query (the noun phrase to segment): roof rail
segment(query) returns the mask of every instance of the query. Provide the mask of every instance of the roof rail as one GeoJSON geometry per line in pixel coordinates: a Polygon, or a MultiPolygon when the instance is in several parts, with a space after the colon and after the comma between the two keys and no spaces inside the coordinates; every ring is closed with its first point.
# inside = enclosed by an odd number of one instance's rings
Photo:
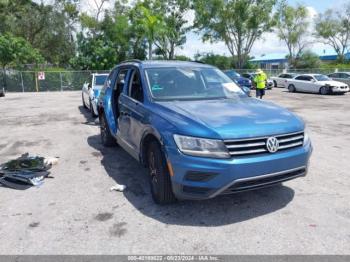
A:
{"type": "Polygon", "coordinates": [[[130,59],[128,60],[123,61],[120,63],[126,63],[131,62],[138,63],[142,63],[142,61],[138,59],[130,59]]]}

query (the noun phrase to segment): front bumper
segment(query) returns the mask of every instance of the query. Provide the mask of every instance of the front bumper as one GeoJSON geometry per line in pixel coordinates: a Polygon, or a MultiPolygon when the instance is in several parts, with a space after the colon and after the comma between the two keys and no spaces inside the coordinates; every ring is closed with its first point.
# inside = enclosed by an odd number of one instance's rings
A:
{"type": "Polygon", "coordinates": [[[179,199],[207,199],[220,195],[255,189],[268,186],[302,176],[306,175],[310,156],[312,152],[312,145],[309,143],[304,146],[271,154],[267,153],[258,155],[239,157],[227,159],[218,159],[195,157],[184,155],[175,148],[167,148],[167,156],[172,166],[173,170],[172,185],[175,196],[179,199]]]}
{"type": "Polygon", "coordinates": [[[331,92],[334,93],[344,93],[349,92],[349,87],[331,87],[331,92]]]}

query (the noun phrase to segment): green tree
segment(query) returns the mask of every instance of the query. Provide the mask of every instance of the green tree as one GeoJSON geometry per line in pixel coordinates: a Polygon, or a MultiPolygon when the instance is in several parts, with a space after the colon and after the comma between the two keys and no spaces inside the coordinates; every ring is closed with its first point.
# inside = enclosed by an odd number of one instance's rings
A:
{"type": "Polygon", "coordinates": [[[325,12],[318,17],[316,21],[316,36],[326,44],[332,46],[336,52],[338,56],[339,62],[344,62],[345,58],[345,54],[350,44],[350,2],[344,7],[342,12],[336,12],[330,9],[325,12]]]}
{"type": "Polygon", "coordinates": [[[161,15],[160,15],[153,11],[155,10],[155,6],[152,6],[153,3],[147,2],[148,3],[141,2],[137,2],[135,6],[134,20],[133,22],[137,24],[139,28],[143,31],[144,35],[147,40],[148,44],[148,59],[152,61],[153,51],[153,47],[161,31],[163,31],[163,21],[161,15]]]}
{"type": "Polygon", "coordinates": [[[164,21],[164,25],[157,38],[158,41],[156,43],[158,49],[158,53],[162,55],[164,59],[174,60],[175,56],[175,49],[184,45],[186,41],[186,34],[189,30],[188,21],[184,18],[184,14],[189,10],[190,6],[190,2],[187,0],[158,0],[160,5],[160,9],[159,11],[162,15],[162,20],[164,21]]]}
{"type": "Polygon", "coordinates": [[[229,69],[233,67],[234,59],[231,57],[222,55],[218,55],[213,53],[206,53],[202,54],[196,54],[195,56],[195,60],[198,61],[218,67],[218,68],[223,70],[225,69],[229,69]]]}
{"type": "Polygon", "coordinates": [[[9,66],[20,67],[25,64],[31,64],[29,63],[37,64],[43,62],[43,58],[40,54],[38,50],[34,48],[24,39],[20,37],[15,37],[10,34],[0,34],[0,64],[3,69],[9,66]]]}
{"type": "Polygon", "coordinates": [[[309,24],[308,19],[308,11],[305,6],[299,5],[295,8],[287,4],[286,1],[282,1],[278,6],[275,16],[276,22],[276,27],[277,33],[279,38],[284,41],[287,46],[289,53],[288,57],[289,59],[289,64],[295,66],[295,59],[301,55],[303,51],[310,42],[306,38],[308,31],[309,24]]]}
{"type": "Polygon", "coordinates": [[[319,68],[321,64],[321,60],[319,59],[318,55],[309,50],[307,50],[301,54],[295,61],[295,68],[305,69],[306,68],[319,68]]]}
{"type": "Polygon", "coordinates": [[[77,20],[78,11],[77,8],[77,0],[55,0],[53,5],[37,4],[36,2],[28,0],[21,0],[17,1],[2,1],[2,7],[0,11],[0,18],[4,18],[4,26],[0,26],[1,33],[5,33],[9,32],[18,37],[22,37],[31,44],[34,48],[38,49],[48,63],[59,65],[66,65],[68,61],[74,54],[75,43],[73,38],[74,24],[77,20]]]}
{"type": "Polygon", "coordinates": [[[272,12],[273,8],[276,4],[276,0],[214,0],[210,1],[204,0],[197,0],[193,2],[196,18],[193,26],[203,33],[203,41],[224,41],[232,57],[237,56],[236,67],[241,68],[246,63],[253,45],[257,39],[261,37],[264,32],[270,31],[274,23],[272,12]]]}
{"type": "Polygon", "coordinates": [[[6,67],[12,66],[10,67],[21,68],[25,64],[37,64],[43,62],[43,58],[38,51],[31,46],[25,39],[19,37],[15,37],[10,34],[0,34],[0,65],[3,69],[4,83],[5,88],[6,86],[6,67]]]}

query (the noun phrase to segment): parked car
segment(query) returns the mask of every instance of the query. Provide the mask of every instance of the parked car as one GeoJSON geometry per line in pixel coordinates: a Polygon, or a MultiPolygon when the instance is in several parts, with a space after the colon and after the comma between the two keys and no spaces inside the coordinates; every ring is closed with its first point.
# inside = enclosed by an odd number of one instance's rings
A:
{"type": "Polygon", "coordinates": [[[240,74],[233,70],[227,70],[223,72],[228,76],[240,86],[242,87],[246,87],[251,88],[252,86],[252,81],[248,78],[242,77],[240,74]]]}
{"type": "Polygon", "coordinates": [[[272,103],[248,97],[230,78],[217,68],[208,65],[192,62],[166,61],[136,61],[123,62],[115,67],[110,74],[101,94],[98,105],[102,143],[106,146],[114,146],[116,142],[132,156],[148,168],[152,196],[156,203],[164,204],[180,199],[207,199],[220,195],[261,188],[306,175],[312,148],[310,140],[305,132],[305,124],[301,119],[286,109],[272,103]]]}
{"type": "Polygon", "coordinates": [[[289,92],[294,92],[298,91],[314,93],[319,93],[323,95],[330,94],[334,93],[343,94],[349,91],[349,86],[341,82],[331,80],[330,78],[325,75],[317,74],[302,74],[304,75],[299,75],[292,79],[287,79],[288,88],[289,92]]]}
{"type": "Polygon", "coordinates": [[[5,95],[5,89],[4,88],[0,88],[0,97],[4,97],[5,95]]]}
{"type": "Polygon", "coordinates": [[[94,117],[98,116],[97,105],[98,98],[100,94],[100,92],[108,76],[108,74],[91,74],[89,81],[90,82],[85,82],[82,89],[82,102],[84,107],[90,110],[93,117],[94,117]]]}
{"type": "Polygon", "coordinates": [[[275,77],[271,77],[270,80],[272,80],[274,88],[275,87],[281,87],[286,88],[287,80],[287,79],[291,79],[297,76],[297,74],[293,73],[283,73],[275,77]]]}
{"type": "Polygon", "coordinates": [[[333,80],[345,83],[346,84],[349,86],[350,86],[350,72],[336,72],[338,73],[333,73],[328,75],[328,77],[332,79],[333,80]]]}
{"type": "MultiPolygon", "coordinates": [[[[252,89],[255,89],[254,78],[256,75],[255,71],[254,73],[244,73],[243,72],[242,77],[250,79],[252,82],[252,89]]],[[[273,81],[271,79],[267,79],[266,84],[266,89],[272,89],[273,85],[273,81]]]]}

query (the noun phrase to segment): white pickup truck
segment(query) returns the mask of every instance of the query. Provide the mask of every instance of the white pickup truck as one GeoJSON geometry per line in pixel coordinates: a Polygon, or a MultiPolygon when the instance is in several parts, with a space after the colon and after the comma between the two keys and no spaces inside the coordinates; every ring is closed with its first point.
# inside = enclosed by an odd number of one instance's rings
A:
{"type": "Polygon", "coordinates": [[[331,80],[330,78],[325,75],[319,74],[304,74],[296,76],[292,79],[288,79],[286,84],[288,88],[289,92],[295,92],[297,91],[315,93],[319,93],[323,95],[336,93],[341,94],[345,94],[343,93],[349,92],[349,86],[341,82],[331,80]]]}

